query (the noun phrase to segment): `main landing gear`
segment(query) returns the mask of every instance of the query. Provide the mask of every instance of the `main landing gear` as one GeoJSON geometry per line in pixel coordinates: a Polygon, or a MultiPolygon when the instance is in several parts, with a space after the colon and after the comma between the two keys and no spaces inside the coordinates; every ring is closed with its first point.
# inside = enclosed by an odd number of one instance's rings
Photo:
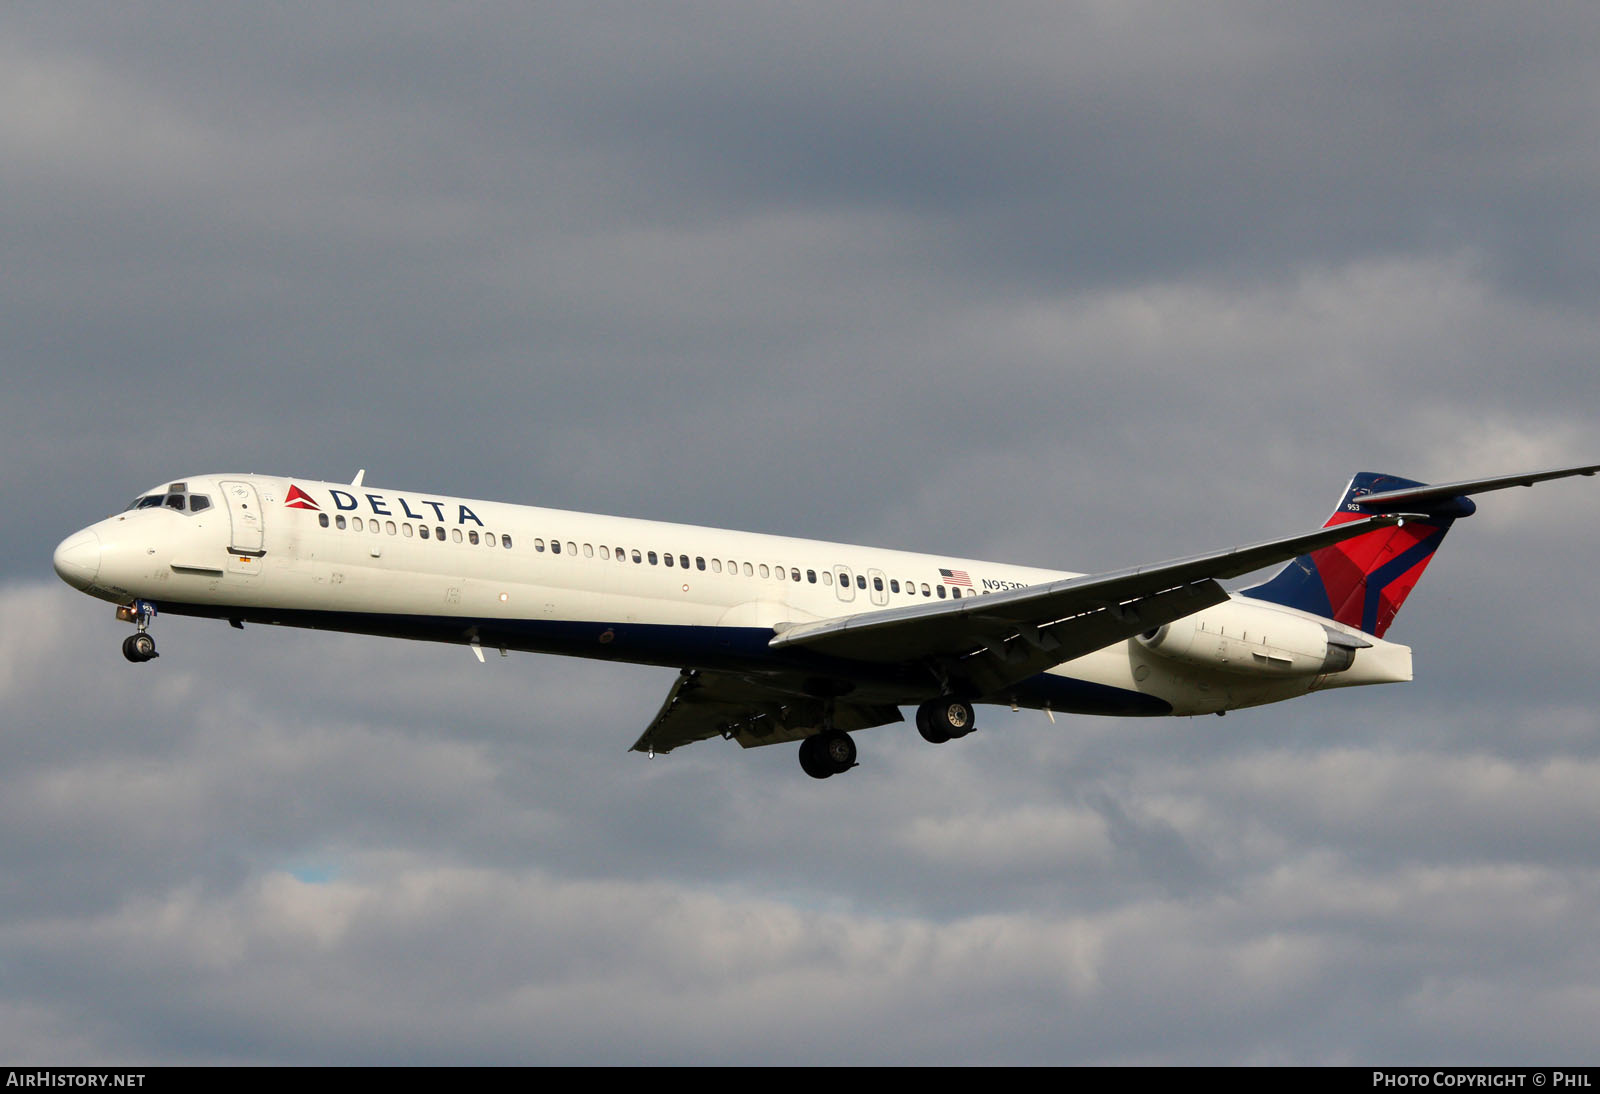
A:
{"type": "MultiPolygon", "coordinates": [[[[856,767],[857,750],[853,739],[844,731],[829,728],[805,739],[800,743],[799,758],[803,770],[813,778],[824,779],[856,767]]],[[[968,735],[976,727],[973,707],[966,701],[947,696],[919,706],[915,720],[919,732],[926,741],[937,744],[968,735]]]]}
{"type": "Polygon", "coordinates": [[[799,751],[799,758],[803,770],[813,778],[823,779],[848,770],[856,765],[857,750],[853,739],[845,732],[835,729],[829,729],[802,740],[799,751]]]}
{"type": "Polygon", "coordinates": [[[920,705],[916,714],[916,725],[921,736],[930,743],[938,744],[967,735],[975,729],[975,717],[972,705],[949,696],[920,705]]]}
{"type": "Polygon", "coordinates": [[[127,622],[135,622],[138,632],[127,637],[122,644],[123,655],[129,662],[140,663],[146,662],[158,656],[153,636],[148,633],[148,628],[156,613],[155,605],[142,600],[135,600],[132,605],[118,606],[117,619],[127,622]]]}

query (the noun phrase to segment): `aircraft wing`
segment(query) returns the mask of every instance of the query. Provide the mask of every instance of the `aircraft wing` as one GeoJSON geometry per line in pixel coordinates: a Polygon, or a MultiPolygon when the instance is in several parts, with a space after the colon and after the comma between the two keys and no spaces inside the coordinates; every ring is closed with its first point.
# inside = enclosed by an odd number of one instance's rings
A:
{"type": "Polygon", "coordinates": [[[728,737],[747,747],[798,740],[815,732],[825,721],[839,729],[850,731],[904,720],[897,706],[825,701],[805,694],[798,679],[791,682],[782,677],[750,676],[688,668],[682,669],[661,709],[631,750],[664,754],[681,745],[713,737],[728,737]]]}
{"type": "Polygon", "coordinates": [[[1217,580],[1238,576],[1407,519],[1403,514],[1387,514],[1319,529],[1314,532],[1138,568],[1065,579],[1001,593],[890,609],[783,626],[769,644],[775,648],[803,648],[834,657],[872,662],[932,662],[951,678],[988,695],[1038,672],[1229,599],[1217,580]]]}

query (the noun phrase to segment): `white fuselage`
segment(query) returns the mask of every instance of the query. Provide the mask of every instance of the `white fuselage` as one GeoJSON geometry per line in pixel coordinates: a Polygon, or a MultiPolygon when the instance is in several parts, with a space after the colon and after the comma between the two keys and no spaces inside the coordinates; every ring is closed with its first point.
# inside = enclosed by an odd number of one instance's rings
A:
{"type": "MultiPolygon", "coordinates": [[[[163,612],[416,638],[498,648],[756,673],[798,669],[847,676],[860,696],[901,705],[935,697],[939,686],[914,666],[846,665],[767,646],[782,625],[998,591],[1074,576],[1065,571],[352,485],[255,475],[209,475],[159,487],[134,506],[67,538],[56,552],[56,569],[73,586],[118,604],[147,600],[163,612]]],[[[1410,679],[1410,650],[1288,608],[1238,596],[1178,621],[1158,639],[1130,639],[1072,660],[982,701],[1095,713],[1200,714],[1282,700],[1324,687],[1410,679]],[[1329,629],[1361,638],[1349,667],[1330,673],[1324,660],[1329,629]]]]}

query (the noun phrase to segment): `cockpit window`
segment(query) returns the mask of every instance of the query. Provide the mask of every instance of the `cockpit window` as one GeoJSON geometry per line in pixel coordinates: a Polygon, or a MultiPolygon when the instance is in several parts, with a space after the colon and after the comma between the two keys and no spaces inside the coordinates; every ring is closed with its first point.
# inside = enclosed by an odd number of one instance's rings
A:
{"type": "Polygon", "coordinates": [[[179,492],[170,492],[162,494],[155,494],[138,497],[128,504],[125,510],[165,508],[179,512],[196,513],[209,509],[212,504],[208,496],[200,494],[190,494],[179,492]]]}

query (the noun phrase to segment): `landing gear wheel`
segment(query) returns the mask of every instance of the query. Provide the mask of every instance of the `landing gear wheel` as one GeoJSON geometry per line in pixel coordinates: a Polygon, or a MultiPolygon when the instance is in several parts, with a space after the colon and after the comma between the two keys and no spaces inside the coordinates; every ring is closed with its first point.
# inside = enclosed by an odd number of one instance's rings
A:
{"type": "Polygon", "coordinates": [[[916,714],[916,726],[925,740],[937,744],[968,735],[975,726],[975,716],[971,705],[963,701],[948,697],[920,705],[916,714]]]}
{"type": "Polygon", "coordinates": [[[841,773],[848,770],[856,765],[857,750],[853,740],[847,733],[837,730],[830,730],[818,736],[818,751],[833,774],[841,773]]]}
{"type": "Polygon", "coordinates": [[[152,636],[145,632],[140,632],[129,636],[123,641],[122,650],[124,657],[131,662],[138,663],[146,662],[158,656],[152,636]]]}
{"type": "Polygon", "coordinates": [[[817,747],[818,737],[813,736],[804,739],[801,743],[799,750],[799,758],[802,768],[806,774],[816,779],[824,779],[832,775],[833,771],[819,754],[817,747]]]}
{"type": "Polygon", "coordinates": [[[799,760],[804,771],[813,778],[826,778],[848,770],[856,765],[857,750],[853,740],[848,734],[838,730],[827,730],[802,741],[799,751],[799,760]]]}

